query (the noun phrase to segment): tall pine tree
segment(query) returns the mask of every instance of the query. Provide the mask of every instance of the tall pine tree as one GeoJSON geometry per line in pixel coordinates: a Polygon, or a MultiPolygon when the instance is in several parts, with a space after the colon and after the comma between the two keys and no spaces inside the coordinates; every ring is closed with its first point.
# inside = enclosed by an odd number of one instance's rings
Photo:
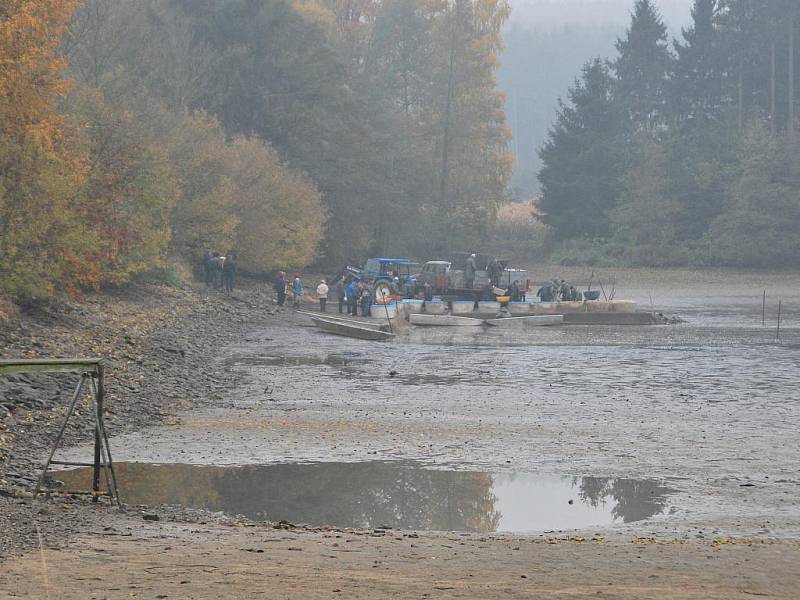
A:
{"type": "Polygon", "coordinates": [[[545,222],[553,227],[561,238],[586,236],[591,237],[604,236],[610,233],[609,213],[614,206],[621,189],[622,156],[620,139],[627,128],[625,116],[620,110],[613,96],[614,82],[605,64],[598,58],[584,65],[582,76],[568,92],[568,102],[561,102],[556,123],[550,128],[548,139],[540,151],[543,166],[538,176],[543,190],[539,207],[545,222]]]}
{"type": "Polygon", "coordinates": [[[800,237],[796,234],[800,229],[800,188],[797,184],[797,156],[787,151],[787,142],[771,136],[763,124],[753,123],[745,132],[739,148],[740,160],[739,172],[731,180],[728,191],[726,211],[711,226],[709,236],[711,255],[716,263],[753,266],[796,266],[800,258],[800,237]]]}
{"type": "Polygon", "coordinates": [[[617,40],[616,45],[619,56],[612,64],[617,80],[617,95],[618,99],[629,115],[635,130],[652,133],[664,125],[666,116],[668,75],[672,69],[673,57],[668,46],[667,29],[658,10],[651,0],[636,0],[632,16],[631,24],[624,37],[617,40]]]}
{"type": "Polygon", "coordinates": [[[682,30],[683,41],[674,40],[673,44],[677,55],[670,87],[670,103],[672,111],[678,121],[699,125],[719,117],[722,104],[722,79],[724,65],[719,62],[719,38],[714,21],[719,9],[719,0],[695,0],[692,10],[693,25],[682,30]]]}

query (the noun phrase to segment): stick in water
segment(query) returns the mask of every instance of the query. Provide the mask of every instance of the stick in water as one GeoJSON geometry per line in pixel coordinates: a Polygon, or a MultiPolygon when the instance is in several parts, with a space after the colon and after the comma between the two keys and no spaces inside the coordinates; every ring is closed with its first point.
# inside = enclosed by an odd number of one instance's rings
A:
{"type": "Polygon", "coordinates": [[[780,340],[780,333],[781,313],[782,301],[780,300],[779,299],[778,308],[777,326],[776,333],[776,339],[780,340]]]}

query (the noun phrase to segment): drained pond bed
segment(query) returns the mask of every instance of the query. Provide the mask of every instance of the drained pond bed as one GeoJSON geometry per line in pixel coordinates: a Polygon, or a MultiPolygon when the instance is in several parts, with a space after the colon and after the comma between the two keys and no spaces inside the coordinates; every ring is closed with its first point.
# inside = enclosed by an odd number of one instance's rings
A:
{"type": "MultiPolygon", "coordinates": [[[[115,467],[123,501],[132,505],[176,505],[240,515],[255,521],[286,521],[317,526],[352,527],[389,527],[403,529],[482,532],[545,532],[633,522],[670,512],[670,489],[656,480],[544,476],[528,473],[453,471],[423,468],[415,463],[375,461],[354,463],[301,463],[223,467],[177,464],[120,463],[115,467]]],[[[53,478],[63,483],[65,489],[85,489],[90,485],[91,468],[54,472],[53,478]]]]}

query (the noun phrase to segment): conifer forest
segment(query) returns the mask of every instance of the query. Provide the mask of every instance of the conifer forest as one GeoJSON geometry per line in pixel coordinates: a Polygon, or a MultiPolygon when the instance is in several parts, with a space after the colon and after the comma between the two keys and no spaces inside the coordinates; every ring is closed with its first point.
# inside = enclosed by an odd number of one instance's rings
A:
{"type": "MultiPolygon", "coordinates": [[[[206,248],[235,249],[241,269],[257,276],[287,266],[336,267],[382,253],[426,257],[503,237],[497,219],[512,196],[513,142],[506,118],[506,98],[496,85],[510,3],[503,0],[6,0],[0,6],[0,292],[19,300],[47,299],[57,292],[120,285],[141,274],[167,271],[176,259],[196,263],[206,248]]],[[[543,226],[530,231],[547,257],[568,264],[790,266],[800,260],[800,160],[798,153],[796,81],[799,7],[793,0],[694,0],[691,22],[673,39],[654,0],[634,0],[628,29],[617,39],[611,56],[590,56],[563,97],[537,157],[537,193],[526,199],[543,226]]],[[[540,57],[526,56],[533,70],[540,57]]]]}

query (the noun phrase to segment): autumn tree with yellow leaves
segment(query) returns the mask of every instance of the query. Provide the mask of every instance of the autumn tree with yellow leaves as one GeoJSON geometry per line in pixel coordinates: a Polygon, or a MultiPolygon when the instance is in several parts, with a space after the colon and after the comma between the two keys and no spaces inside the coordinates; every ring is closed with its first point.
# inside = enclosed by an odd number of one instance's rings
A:
{"type": "Polygon", "coordinates": [[[504,0],[144,0],[6,0],[0,7],[0,256],[0,292],[21,299],[47,298],[57,291],[126,283],[138,274],[165,266],[175,254],[196,264],[205,249],[238,253],[240,269],[257,274],[312,264],[333,267],[376,253],[424,255],[480,243],[490,230],[511,171],[501,96],[494,87],[501,28],[509,12],[504,0]]]}
{"type": "Polygon", "coordinates": [[[0,7],[0,257],[0,291],[19,297],[37,298],[49,295],[55,286],[62,285],[69,289],[96,282],[99,276],[97,270],[82,260],[85,249],[93,241],[75,207],[80,197],[88,165],[75,128],[57,111],[57,102],[69,91],[69,83],[62,75],[67,64],[56,54],[61,34],[68,25],[77,0],[6,0],[0,7]]]}

